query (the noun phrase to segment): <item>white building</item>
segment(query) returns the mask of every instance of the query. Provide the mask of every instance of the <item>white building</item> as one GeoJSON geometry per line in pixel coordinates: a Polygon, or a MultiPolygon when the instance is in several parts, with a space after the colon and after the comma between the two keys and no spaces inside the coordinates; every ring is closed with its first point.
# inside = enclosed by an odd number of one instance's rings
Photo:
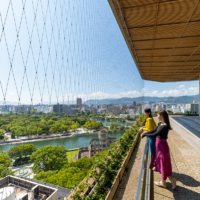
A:
{"type": "Polygon", "coordinates": [[[181,107],[181,113],[182,113],[186,114],[189,110],[183,107],[181,107]]]}
{"type": "Polygon", "coordinates": [[[33,108],[39,112],[42,112],[47,113],[52,112],[53,108],[49,106],[36,106],[33,108]]]}
{"type": "Polygon", "coordinates": [[[181,112],[180,109],[176,108],[172,108],[172,112],[175,113],[180,113],[181,112]]]}

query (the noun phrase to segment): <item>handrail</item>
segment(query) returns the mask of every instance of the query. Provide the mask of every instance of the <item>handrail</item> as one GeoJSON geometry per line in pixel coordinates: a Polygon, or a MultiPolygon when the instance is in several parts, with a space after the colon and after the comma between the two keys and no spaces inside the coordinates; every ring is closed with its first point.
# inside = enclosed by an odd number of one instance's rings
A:
{"type": "Polygon", "coordinates": [[[149,167],[151,161],[150,146],[148,139],[147,139],[144,150],[143,159],[142,158],[142,163],[139,180],[137,192],[136,200],[152,200],[154,199],[153,194],[153,174],[149,167]]]}
{"type": "Polygon", "coordinates": [[[139,200],[140,194],[140,190],[142,179],[144,164],[145,160],[145,156],[147,152],[148,142],[148,140],[146,140],[146,142],[143,155],[142,164],[140,174],[138,186],[136,200],[139,200]]]}

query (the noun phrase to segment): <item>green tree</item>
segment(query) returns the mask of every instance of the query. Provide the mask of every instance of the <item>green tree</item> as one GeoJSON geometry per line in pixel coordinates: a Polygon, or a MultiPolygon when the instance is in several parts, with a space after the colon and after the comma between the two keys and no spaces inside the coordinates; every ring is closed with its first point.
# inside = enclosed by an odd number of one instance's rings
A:
{"type": "Polygon", "coordinates": [[[79,184],[85,177],[87,174],[88,170],[86,169],[80,169],[76,167],[71,167],[64,169],[64,168],[58,172],[59,171],[53,171],[43,172],[43,171],[38,174],[34,176],[34,179],[38,180],[52,184],[57,185],[71,189],[73,189],[73,188],[75,184],[79,184]]]}
{"type": "Polygon", "coordinates": [[[0,178],[2,178],[10,174],[12,170],[12,169],[6,167],[5,165],[1,164],[0,165],[0,178]]]}
{"type": "Polygon", "coordinates": [[[6,167],[10,166],[12,162],[11,163],[9,155],[5,152],[0,152],[0,164],[4,165],[6,167]]]}
{"type": "Polygon", "coordinates": [[[21,160],[22,154],[22,148],[19,147],[21,146],[14,146],[16,147],[12,147],[8,152],[8,154],[10,157],[15,159],[19,157],[21,160]]]}
{"type": "Polygon", "coordinates": [[[38,149],[34,146],[36,145],[30,144],[24,144],[26,145],[21,145],[20,147],[22,151],[22,155],[26,157],[27,155],[31,155],[38,149]]]}
{"type": "Polygon", "coordinates": [[[36,174],[37,173],[41,171],[56,170],[60,170],[64,165],[68,163],[67,156],[66,151],[67,153],[67,149],[64,148],[66,147],[60,146],[52,146],[48,145],[46,146],[41,148],[36,151],[30,158],[30,162],[34,162],[33,170],[36,174]]]}
{"type": "Polygon", "coordinates": [[[6,132],[2,129],[0,129],[0,134],[4,134],[6,132]]]}
{"type": "Polygon", "coordinates": [[[2,129],[0,129],[0,140],[1,140],[4,138],[4,134],[6,132],[2,129]]]}

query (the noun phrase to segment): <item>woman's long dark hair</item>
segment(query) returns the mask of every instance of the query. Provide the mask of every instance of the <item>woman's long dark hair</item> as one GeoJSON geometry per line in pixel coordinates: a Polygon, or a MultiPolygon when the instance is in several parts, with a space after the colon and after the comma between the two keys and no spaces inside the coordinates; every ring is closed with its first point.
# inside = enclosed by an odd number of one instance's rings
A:
{"type": "Polygon", "coordinates": [[[149,113],[149,117],[154,118],[152,116],[151,109],[149,108],[148,108],[144,109],[145,114],[146,113],[149,113]]]}
{"type": "Polygon", "coordinates": [[[158,113],[159,115],[163,117],[164,121],[167,125],[169,130],[172,130],[170,123],[169,117],[168,114],[165,110],[160,110],[158,113]]]}
{"type": "MultiPolygon", "coordinates": [[[[149,117],[154,118],[152,116],[151,109],[149,108],[148,108],[144,109],[145,114],[146,113],[149,113],[149,117]]],[[[142,124],[142,126],[145,126],[146,121],[146,117],[144,121],[142,124]]]]}

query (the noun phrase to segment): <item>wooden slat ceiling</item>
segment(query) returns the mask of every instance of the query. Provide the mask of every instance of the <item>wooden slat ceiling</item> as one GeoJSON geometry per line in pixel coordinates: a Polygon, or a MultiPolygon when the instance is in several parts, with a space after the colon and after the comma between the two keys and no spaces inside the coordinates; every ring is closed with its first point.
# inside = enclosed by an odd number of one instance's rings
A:
{"type": "Polygon", "coordinates": [[[131,53],[142,78],[148,80],[163,82],[198,80],[200,72],[200,0],[108,0],[131,53]]]}

